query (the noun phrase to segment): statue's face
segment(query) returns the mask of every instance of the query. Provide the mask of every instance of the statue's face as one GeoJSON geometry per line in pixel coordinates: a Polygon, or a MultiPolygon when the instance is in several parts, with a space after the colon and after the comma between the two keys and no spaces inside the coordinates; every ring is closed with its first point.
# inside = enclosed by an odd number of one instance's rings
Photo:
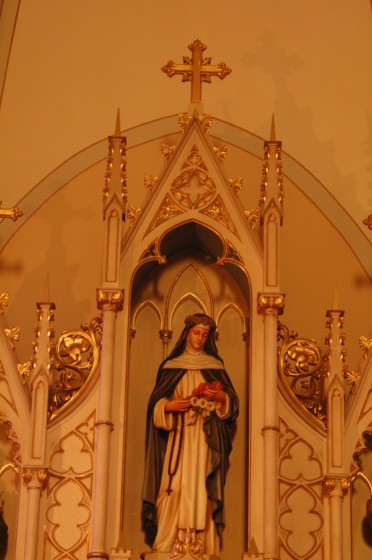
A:
{"type": "Polygon", "coordinates": [[[187,341],[190,346],[195,350],[199,351],[203,349],[206,342],[208,338],[209,332],[209,328],[201,327],[198,325],[191,327],[187,336],[187,341]]]}

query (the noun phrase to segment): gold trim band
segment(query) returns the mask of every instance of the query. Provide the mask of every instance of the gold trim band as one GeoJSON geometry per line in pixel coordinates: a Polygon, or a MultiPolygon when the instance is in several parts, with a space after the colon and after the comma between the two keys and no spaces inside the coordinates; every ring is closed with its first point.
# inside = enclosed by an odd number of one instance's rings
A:
{"type": "Polygon", "coordinates": [[[97,427],[101,425],[106,425],[110,427],[112,431],[114,429],[114,425],[111,421],[107,421],[101,420],[96,422],[95,425],[97,427]]]}
{"type": "Polygon", "coordinates": [[[279,427],[271,425],[269,425],[264,427],[263,427],[261,431],[263,432],[268,431],[269,431],[269,430],[278,432],[280,431],[279,427]]]}

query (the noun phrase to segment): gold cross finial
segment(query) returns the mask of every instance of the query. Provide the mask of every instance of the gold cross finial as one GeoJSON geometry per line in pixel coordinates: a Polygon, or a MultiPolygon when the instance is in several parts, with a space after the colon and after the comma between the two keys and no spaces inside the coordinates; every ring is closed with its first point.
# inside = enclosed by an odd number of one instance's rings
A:
{"type": "Polygon", "coordinates": [[[5,218],[10,218],[14,221],[15,221],[24,214],[23,213],[23,212],[16,207],[11,208],[9,209],[1,208],[2,201],[0,201],[0,219],[5,218]]]}
{"type": "Polygon", "coordinates": [[[198,39],[188,46],[192,53],[192,58],[183,56],[183,64],[176,64],[171,59],[162,69],[170,78],[175,74],[182,74],[182,81],[191,81],[191,102],[196,103],[201,102],[201,86],[202,82],[211,82],[211,76],[217,76],[222,79],[232,72],[223,61],[216,65],[211,65],[211,57],[207,57],[203,59],[203,52],[207,47],[198,39]]]}

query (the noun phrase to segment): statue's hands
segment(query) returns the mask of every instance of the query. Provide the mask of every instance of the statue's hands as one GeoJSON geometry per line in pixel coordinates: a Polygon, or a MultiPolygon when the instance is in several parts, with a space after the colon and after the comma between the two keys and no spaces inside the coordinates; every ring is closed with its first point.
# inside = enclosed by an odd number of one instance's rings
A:
{"type": "Polygon", "coordinates": [[[209,388],[204,391],[204,396],[209,400],[217,402],[224,406],[226,405],[226,395],[224,391],[220,389],[213,389],[209,388]]]}
{"type": "Polygon", "coordinates": [[[166,412],[186,412],[190,407],[190,399],[188,398],[176,398],[166,403],[164,408],[166,412]]]}

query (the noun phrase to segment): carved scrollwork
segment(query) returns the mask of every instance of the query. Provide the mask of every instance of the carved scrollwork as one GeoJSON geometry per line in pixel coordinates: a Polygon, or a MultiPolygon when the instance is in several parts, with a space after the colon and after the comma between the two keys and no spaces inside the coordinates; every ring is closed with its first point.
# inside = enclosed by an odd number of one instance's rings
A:
{"type": "Polygon", "coordinates": [[[225,240],[224,249],[222,257],[218,257],[216,263],[217,261],[217,264],[222,266],[228,262],[243,263],[243,261],[240,255],[233,245],[229,242],[230,241],[225,240]]]}
{"type": "Polygon", "coordinates": [[[171,560],[178,560],[183,557],[190,557],[196,560],[203,560],[203,543],[200,539],[195,537],[195,530],[189,530],[183,530],[184,538],[179,538],[175,541],[174,546],[174,550],[175,554],[171,556],[171,560]]]}
{"type": "Polygon", "coordinates": [[[278,340],[282,340],[282,344],[278,351],[278,370],[281,380],[291,396],[302,408],[310,413],[322,427],[325,427],[326,416],[325,411],[325,401],[323,397],[323,381],[325,376],[324,359],[324,355],[314,340],[299,337],[293,330],[291,333],[287,327],[279,323],[278,328],[278,340]]]}
{"type": "Polygon", "coordinates": [[[82,324],[81,330],[67,331],[62,334],[57,341],[55,347],[55,373],[59,376],[54,382],[53,393],[49,410],[49,419],[56,417],[67,404],[73,401],[86,383],[93,375],[97,368],[99,363],[102,331],[102,316],[94,318],[89,324],[82,324]]]}

